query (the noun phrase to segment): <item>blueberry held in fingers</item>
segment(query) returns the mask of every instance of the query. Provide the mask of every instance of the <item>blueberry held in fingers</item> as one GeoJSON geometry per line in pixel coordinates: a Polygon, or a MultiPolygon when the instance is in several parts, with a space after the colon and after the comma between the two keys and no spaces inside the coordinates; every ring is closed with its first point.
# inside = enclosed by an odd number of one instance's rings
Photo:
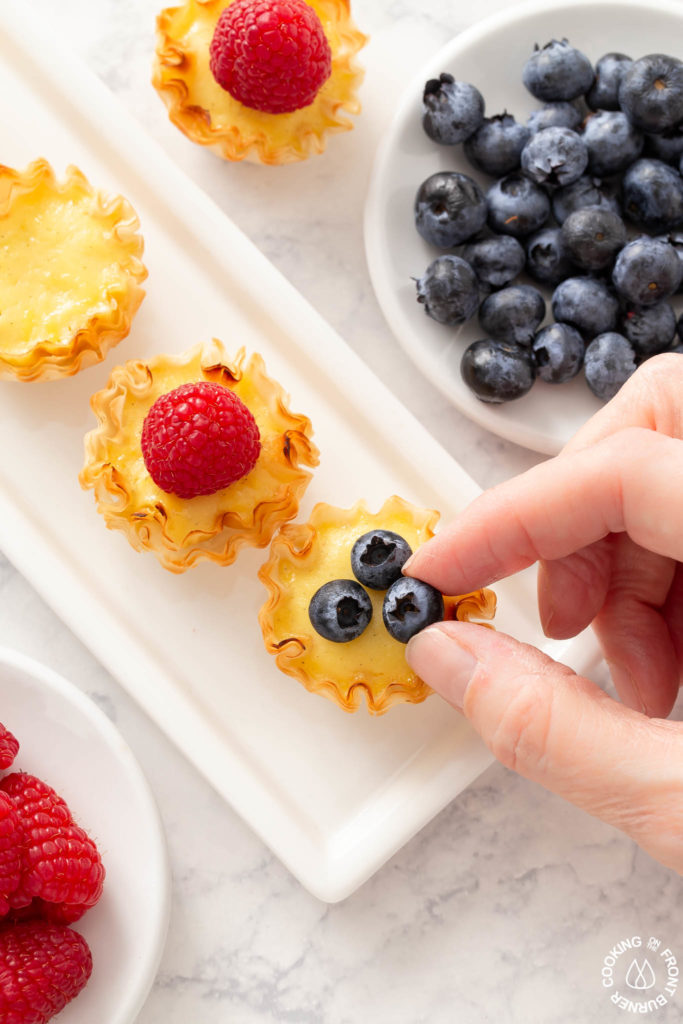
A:
{"type": "Polygon", "coordinates": [[[435,588],[423,581],[402,576],[390,586],[385,596],[382,610],[383,620],[387,630],[392,637],[402,643],[407,643],[416,633],[430,625],[443,619],[444,615],[444,603],[442,594],[435,588]]]}
{"type": "Polygon", "coordinates": [[[351,551],[351,568],[359,582],[373,589],[385,590],[400,577],[403,566],[412,553],[411,547],[403,537],[392,531],[380,529],[365,533],[355,541],[351,551]]]}

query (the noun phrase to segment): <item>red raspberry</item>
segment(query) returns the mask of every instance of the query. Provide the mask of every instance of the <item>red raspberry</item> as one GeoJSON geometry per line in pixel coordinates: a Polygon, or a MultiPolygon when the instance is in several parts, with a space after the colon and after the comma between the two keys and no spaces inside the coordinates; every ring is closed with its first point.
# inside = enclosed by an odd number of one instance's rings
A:
{"type": "Polygon", "coordinates": [[[19,743],[13,735],[0,723],[0,769],[4,770],[11,766],[19,750],[19,743]]]}
{"type": "Polygon", "coordinates": [[[14,911],[27,907],[35,897],[57,904],[80,905],[87,908],[93,906],[101,896],[105,871],[95,844],[80,827],[74,823],[69,808],[53,789],[40,780],[26,773],[13,773],[0,781],[0,790],[9,795],[17,812],[23,832],[20,884],[9,897],[9,904],[14,911]]]}
{"type": "Polygon", "coordinates": [[[92,972],[92,958],[88,945],[82,936],[68,927],[37,922],[29,922],[0,928],[0,1020],[5,1024],[44,1024],[61,1011],[85,986],[92,972]]]}
{"type": "Polygon", "coordinates": [[[0,917],[6,915],[10,909],[10,902],[7,898],[18,889],[21,877],[22,861],[22,845],[23,831],[21,827],[18,814],[11,799],[7,794],[0,792],[0,917]]]}
{"type": "Polygon", "coordinates": [[[318,15],[304,0],[234,0],[224,10],[218,20],[210,48],[210,67],[216,82],[238,101],[257,110],[276,114],[294,111],[309,105],[331,73],[331,50],[318,15]]]}
{"type": "Polygon", "coordinates": [[[141,444],[145,464],[153,480],[162,490],[186,498],[215,493],[248,474],[256,462],[261,448],[259,431],[252,414],[235,393],[223,385],[205,382],[182,385],[157,399],[150,409],[143,424],[141,444]]]}

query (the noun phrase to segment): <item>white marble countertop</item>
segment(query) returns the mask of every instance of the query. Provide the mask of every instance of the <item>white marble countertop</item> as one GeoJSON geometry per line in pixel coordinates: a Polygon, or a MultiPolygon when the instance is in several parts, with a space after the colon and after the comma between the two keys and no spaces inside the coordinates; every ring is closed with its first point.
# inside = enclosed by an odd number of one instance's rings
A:
{"type": "MultiPolygon", "coordinates": [[[[21,576],[0,555],[0,643],[25,651],[73,680],[109,714],[131,746],[148,777],[165,821],[173,870],[173,903],[169,937],[157,979],[139,1019],[140,1024],[241,1024],[288,1022],[339,1024],[451,1024],[619,1021],[629,1014],[609,1004],[600,980],[603,959],[615,942],[632,935],[657,936],[674,948],[683,925],[683,897],[679,879],[644,855],[626,838],[494,765],[347,901],[330,907],[309,896],[41,600],[21,576]]],[[[174,130],[149,82],[157,0],[24,0],[109,86],[178,164],[195,179],[484,487],[533,465],[540,457],[497,439],[464,419],[400,355],[373,296],[365,264],[362,235],[363,202],[373,154],[388,120],[408,64],[416,67],[476,15],[480,18],[500,5],[498,0],[484,0],[469,10],[445,0],[354,0],[355,20],[372,38],[362,57],[366,70],[362,112],[352,136],[342,136],[327,155],[278,172],[243,164],[227,167],[174,130]]],[[[680,1009],[671,1004],[652,1015],[658,1022],[680,1020],[680,1009]]]]}

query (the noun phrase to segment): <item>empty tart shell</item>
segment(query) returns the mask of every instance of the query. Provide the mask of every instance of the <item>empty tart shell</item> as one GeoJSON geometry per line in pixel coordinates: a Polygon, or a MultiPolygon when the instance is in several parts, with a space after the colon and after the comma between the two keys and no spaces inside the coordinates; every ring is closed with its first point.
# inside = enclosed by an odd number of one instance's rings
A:
{"type": "Polygon", "coordinates": [[[69,166],[63,181],[58,181],[48,161],[39,158],[22,171],[0,165],[0,378],[32,381],[64,378],[102,360],[106,353],[129,333],[132,320],[145,294],[140,284],[148,274],[141,260],[143,248],[137,215],[126,198],[96,190],[77,167],[69,166]]]}
{"type": "Polygon", "coordinates": [[[222,344],[215,339],[176,356],[159,355],[146,362],[132,360],[114,370],[106,387],[90,399],[99,425],[85,437],[85,463],[79,478],[83,488],[93,488],[98,508],[109,528],[122,530],[135,550],[152,550],[164,568],[180,574],[204,558],[223,566],[233,563],[241,546],[266,546],[277,529],[297,514],[299,502],[312,474],[304,468],[317,466],[318,452],[311,439],[312,427],[308,417],[290,412],[287,396],[279,384],[267,376],[262,356],[254,353],[247,359],[243,348],[230,360],[222,344]],[[261,449],[257,462],[247,475],[213,494],[184,499],[159,489],[146,469],[139,441],[146,413],[158,397],[190,381],[210,381],[232,389],[253,414],[260,432],[261,449]]]}
{"type": "Polygon", "coordinates": [[[349,130],[354,125],[345,114],[357,114],[361,107],[356,94],[364,75],[354,58],[367,39],[355,26],[351,18],[349,0],[306,0],[319,17],[332,51],[331,73],[311,104],[293,112],[275,114],[252,109],[237,101],[215,81],[209,65],[209,51],[217,21],[231,0],[188,0],[179,6],[164,9],[157,18],[157,44],[151,81],[167,107],[170,120],[192,141],[210,148],[224,158],[233,161],[247,160],[273,165],[295,162],[324,151],[328,134],[349,130]]]}
{"type": "MultiPolygon", "coordinates": [[[[272,541],[269,558],[258,573],[270,595],[258,615],[266,648],[274,656],[281,671],[298,679],[310,691],[331,699],[347,712],[355,712],[365,697],[369,712],[379,715],[398,703],[421,703],[433,691],[412,671],[405,658],[405,645],[394,639],[384,627],[381,610],[385,592],[366,588],[373,605],[372,619],[362,634],[346,644],[327,641],[312,627],[308,613],[309,601],[320,586],[333,579],[352,579],[350,552],[357,537],[376,529],[392,530],[406,539],[413,551],[433,535],[439,513],[412,505],[398,496],[391,496],[376,514],[371,514],[363,501],[346,510],[323,503],[315,505],[308,523],[286,525],[272,541]]],[[[493,619],[497,596],[487,589],[444,599],[446,618],[466,621],[493,619]]]]}

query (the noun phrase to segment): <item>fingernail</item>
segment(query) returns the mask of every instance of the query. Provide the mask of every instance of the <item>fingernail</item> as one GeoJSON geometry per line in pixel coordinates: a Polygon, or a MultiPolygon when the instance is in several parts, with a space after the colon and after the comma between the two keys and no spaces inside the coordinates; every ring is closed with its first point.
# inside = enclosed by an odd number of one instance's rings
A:
{"type": "Polygon", "coordinates": [[[477,661],[469,650],[460,645],[457,640],[436,626],[424,630],[410,639],[406,649],[406,659],[418,676],[456,708],[462,710],[466,689],[477,665],[477,661]]]}

